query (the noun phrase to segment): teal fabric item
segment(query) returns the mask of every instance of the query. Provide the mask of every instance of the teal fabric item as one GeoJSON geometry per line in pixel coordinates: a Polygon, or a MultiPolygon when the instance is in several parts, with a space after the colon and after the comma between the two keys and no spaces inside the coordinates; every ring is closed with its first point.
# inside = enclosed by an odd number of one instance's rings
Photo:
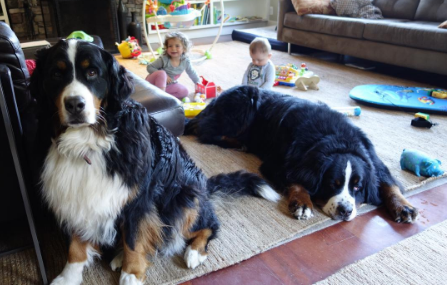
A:
{"type": "Polygon", "coordinates": [[[426,154],[422,152],[416,150],[410,149],[404,149],[402,153],[400,162],[402,170],[408,170],[414,172],[418,176],[423,176],[428,177],[439,176],[443,174],[444,172],[441,167],[441,161],[436,159],[431,158],[426,154]]]}

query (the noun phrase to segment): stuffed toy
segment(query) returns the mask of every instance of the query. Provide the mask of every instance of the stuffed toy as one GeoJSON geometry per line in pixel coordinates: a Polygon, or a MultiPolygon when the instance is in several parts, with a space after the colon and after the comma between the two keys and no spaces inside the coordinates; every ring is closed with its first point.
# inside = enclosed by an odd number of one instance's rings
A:
{"type": "Polygon", "coordinates": [[[403,170],[408,170],[414,172],[418,176],[423,176],[427,177],[440,176],[445,172],[441,168],[441,161],[431,158],[426,154],[422,152],[416,150],[408,149],[404,149],[401,155],[400,163],[403,170]]]}

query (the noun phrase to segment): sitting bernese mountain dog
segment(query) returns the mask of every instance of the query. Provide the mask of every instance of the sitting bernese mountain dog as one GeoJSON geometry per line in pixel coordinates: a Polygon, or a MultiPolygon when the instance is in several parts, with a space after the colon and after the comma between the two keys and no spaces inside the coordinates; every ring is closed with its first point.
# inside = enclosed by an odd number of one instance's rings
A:
{"type": "Polygon", "coordinates": [[[157,252],[168,255],[184,252],[184,259],[188,268],[195,268],[207,259],[207,244],[215,237],[220,225],[209,197],[218,191],[228,195],[248,194],[275,201],[280,197],[262,178],[249,173],[239,172],[218,175],[207,180],[172,134],[152,118],[141,104],[129,99],[133,86],[123,67],[119,65],[111,54],[90,43],[76,40],[59,41],[52,48],[41,50],[37,55],[37,65],[31,80],[31,92],[38,102],[39,110],[39,138],[48,137],[48,149],[41,176],[43,196],[61,225],[71,237],[67,263],[61,274],[54,280],[52,284],[81,284],[84,267],[106,247],[118,247],[117,255],[110,264],[113,270],[121,268],[120,284],[142,284],[149,261],[145,255],[155,256],[157,252]]]}
{"type": "Polygon", "coordinates": [[[214,144],[226,148],[242,148],[258,156],[262,161],[260,168],[262,175],[287,196],[289,212],[298,219],[308,219],[313,216],[313,202],[320,206],[332,219],[350,221],[356,216],[358,204],[363,203],[378,205],[384,203],[395,221],[409,223],[416,219],[418,212],[402,195],[402,187],[391,175],[388,169],[378,157],[371,142],[359,128],[353,125],[347,117],[321,103],[314,103],[294,97],[247,86],[241,86],[227,90],[208,105],[204,111],[187,123],[185,133],[198,136],[199,141],[206,144],[214,144]]]}

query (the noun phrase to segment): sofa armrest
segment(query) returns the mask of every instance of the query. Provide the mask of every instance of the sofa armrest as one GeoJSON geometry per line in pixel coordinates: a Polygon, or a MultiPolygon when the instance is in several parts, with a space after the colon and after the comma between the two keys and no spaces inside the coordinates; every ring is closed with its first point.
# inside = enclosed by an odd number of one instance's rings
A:
{"type": "Polygon", "coordinates": [[[132,77],[135,88],[134,92],[131,96],[131,98],[142,104],[147,110],[150,115],[156,119],[159,123],[172,132],[174,136],[178,136],[183,135],[185,118],[183,108],[181,103],[178,99],[156,87],[128,70],[129,75],[132,77]]]}
{"type": "Polygon", "coordinates": [[[277,38],[279,41],[283,41],[282,37],[283,31],[285,14],[289,12],[294,11],[294,7],[291,1],[292,0],[279,0],[278,15],[278,21],[277,38]]]}

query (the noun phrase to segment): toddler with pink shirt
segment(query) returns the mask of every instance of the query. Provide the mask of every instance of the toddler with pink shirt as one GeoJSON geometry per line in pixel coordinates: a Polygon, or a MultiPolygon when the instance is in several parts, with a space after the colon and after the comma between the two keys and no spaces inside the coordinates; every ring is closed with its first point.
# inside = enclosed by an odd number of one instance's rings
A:
{"type": "Polygon", "coordinates": [[[187,87],[177,82],[177,80],[184,71],[185,71],[195,84],[199,83],[200,79],[192,65],[187,54],[192,45],[188,38],[182,32],[174,32],[166,35],[164,43],[164,53],[156,60],[147,66],[147,70],[150,74],[146,78],[147,81],[163,90],[179,99],[181,99],[187,96],[189,92],[187,87]]]}

